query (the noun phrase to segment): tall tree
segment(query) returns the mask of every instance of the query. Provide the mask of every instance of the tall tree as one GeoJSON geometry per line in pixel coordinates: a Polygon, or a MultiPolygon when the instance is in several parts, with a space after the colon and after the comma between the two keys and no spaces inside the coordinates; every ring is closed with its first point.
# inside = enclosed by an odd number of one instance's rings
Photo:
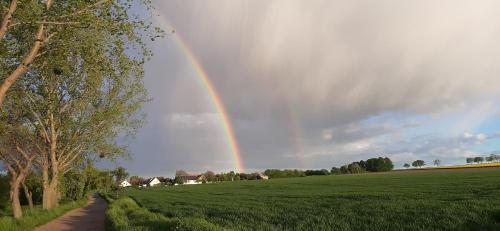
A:
{"type": "MultiPolygon", "coordinates": [[[[29,32],[37,28],[43,27],[43,34],[49,41],[43,40],[43,52],[37,53],[35,60],[29,64],[29,70],[24,72],[29,78],[24,78],[18,82],[26,100],[13,106],[20,108],[29,108],[30,114],[27,118],[28,123],[43,140],[41,164],[43,183],[43,208],[57,207],[60,196],[58,190],[60,175],[70,171],[76,164],[92,154],[111,158],[118,155],[126,154],[126,147],[115,142],[119,137],[132,134],[141,123],[142,117],[136,114],[142,103],[147,100],[143,82],[143,63],[152,55],[145,45],[145,39],[157,37],[160,33],[147,22],[130,14],[131,2],[141,3],[145,8],[150,9],[150,0],[126,0],[104,1],[71,0],[66,1],[30,1],[33,9],[40,9],[31,16],[18,22],[14,20],[12,24],[16,26],[5,37],[4,41],[15,39],[18,43],[29,37],[29,32]],[[46,17],[46,9],[50,9],[50,14],[46,17]],[[44,21],[36,23],[40,16],[44,21]],[[40,8],[41,3],[45,4],[46,8],[40,8]]],[[[9,59],[11,52],[7,52],[1,57],[12,70],[12,63],[20,63],[15,57],[9,59]]],[[[1,45],[11,46],[6,51],[14,51],[17,47],[6,42],[1,45]]]]}
{"type": "MultiPolygon", "coordinates": [[[[78,30],[91,34],[97,30],[108,33],[112,36],[125,38],[123,42],[128,43],[130,32],[138,32],[150,29],[150,24],[138,18],[132,18],[128,11],[133,5],[143,5],[147,9],[151,9],[150,0],[74,0],[56,1],[52,0],[38,1],[23,1],[11,0],[1,2],[0,7],[6,9],[0,23],[0,67],[0,106],[2,106],[7,92],[17,80],[31,70],[35,61],[39,60],[43,61],[51,59],[47,52],[58,47],[61,41],[68,41],[67,35],[78,30]]],[[[77,41],[83,41],[81,36],[77,41]]],[[[141,36],[135,36],[134,40],[141,36]]]]}
{"type": "Polygon", "coordinates": [[[425,161],[421,160],[417,160],[413,162],[412,165],[413,167],[417,167],[421,168],[421,167],[425,166],[425,161]]]}
{"type": "MultiPolygon", "coordinates": [[[[33,163],[40,154],[37,149],[39,140],[31,127],[27,127],[22,125],[25,121],[23,121],[26,111],[22,109],[15,110],[5,110],[10,107],[0,109],[0,120],[7,122],[0,124],[0,132],[3,136],[0,136],[0,160],[5,168],[7,169],[10,176],[10,199],[13,215],[16,219],[22,217],[22,212],[19,197],[19,192],[22,187],[31,209],[33,207],[31,193],[25,183],[25,179],[32,170],[33,163]]],[[[23,100],[14,94],[12,102],[18,102],[23,100]]]]}
{"type": "Polygon", "coordinates": [[[118,167],[114,170],[112,172],[113,176],[114,176],[117,183],[121,183],[122,181],[126,180],[126,179],[129,175],[129,174],[126,170],[126,169],[120,166],[121,167],[118,167]]]}

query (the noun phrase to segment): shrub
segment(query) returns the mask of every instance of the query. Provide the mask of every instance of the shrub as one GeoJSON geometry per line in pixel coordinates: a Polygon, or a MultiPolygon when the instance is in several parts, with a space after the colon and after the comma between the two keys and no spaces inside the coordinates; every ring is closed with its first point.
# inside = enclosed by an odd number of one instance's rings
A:
{"type": "Polygon", "coordinates": [[[168,218],[158,213],[153,213],[146,209],[141,207],[132,199],[128,197],[125,197],[115,200],[105,197],[112,202],[106,214],[106,225],[107,230],[113,230],[118,231],[127,230],[147,230],[151,231],[176,230],[198,230],[202,231],[223,230],[223,229],[201,218],[168,218]]]}

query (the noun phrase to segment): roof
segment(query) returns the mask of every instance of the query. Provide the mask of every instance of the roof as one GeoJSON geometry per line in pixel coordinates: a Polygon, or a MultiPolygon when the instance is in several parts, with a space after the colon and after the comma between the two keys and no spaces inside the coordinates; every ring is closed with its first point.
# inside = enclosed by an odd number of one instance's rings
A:
{"type": "Polygon", "coordinates": [[[203,175],[186,175],[182,176],[178,176],[181,177],[185,180],[197,180],[203,175]]]}
{"type": "Polygon", "coordinates": [[[155,179],[159,180],[156,178],[158,177],[152,177],[154,178],[149,178],[144,181],[143,184],[149,184],[155,179]]]}

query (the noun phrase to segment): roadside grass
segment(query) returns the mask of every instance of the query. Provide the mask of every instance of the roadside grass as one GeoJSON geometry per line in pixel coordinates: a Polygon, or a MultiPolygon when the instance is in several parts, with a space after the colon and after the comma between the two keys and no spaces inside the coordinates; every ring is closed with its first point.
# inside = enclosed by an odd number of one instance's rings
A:
{"type": "Polygon", "coordinates": [[[63,204],[59,207],[54,209],[48,210],[43,210],[40,206],[36,206],[32,211],[28,210],[27,209],[23,210],[23,217],[20,219],[15,219],[9,216],[7,217],[0,217],[0,230],[5,231],[19,231],[30,230],[38,226],[43,225],[53,220],[71,210],[84,206],[88,202],[87,198],[81,200],[67,203],[63,204]]]}
{"type": "MultiPolygon", "coordinates": [[[[188,186],[164,187],[141,189],[130,188],[120,192],[120,196],[133,198],[133,200],[127,199],[125,204],[120,205],[125,212],[113,214],[115,220],[126,218],[128,223],[149,221],[142,223],[141,230],[166,230],[178,221],[203,220],[221,229],[242,230],[500,230],[500,168],[476,168],[466,169],[406,172],[402,171],[378,174],[339,175],[281,179],[265,181],[244,181],[188,186]],[[142,207],[139,215],[130,215],[135,210],[139,208],[138,202],[142,207]],[[150,223],[158,226],[148,229],[150,223]],[[141,211],[146,208],[149,212],[141,211]],[[134,200],[136,204],[132,207],[134,200]]],[[[123,226],[125,231],[130,226],[123,226]]],[[[187,228],[183,230],[197,230],[187,228]]]]}
{"type": "Polygon", "coordinates": [[[210,223],[205,220],[200,218],[190,219],[168,218],[160,214],[151,212],[146,209],[141,207],[132,199],[128,197],[125,197],[117,199],[113,199],[106,195],[107,199],[111,204],[106,214],[106,230],[126,231],[152,231],[175,230],[191,230],[208,231],[223,230],[215,225],[210,223]]]}

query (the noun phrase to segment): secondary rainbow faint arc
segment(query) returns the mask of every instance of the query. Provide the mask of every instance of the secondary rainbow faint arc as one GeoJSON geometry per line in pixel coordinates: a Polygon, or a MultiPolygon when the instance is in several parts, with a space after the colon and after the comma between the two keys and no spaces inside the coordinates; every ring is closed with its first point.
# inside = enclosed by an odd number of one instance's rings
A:
{"type": "MultiPolygon", "coordinates": [[[[223,103],[214,85],[211,81],[207,73],[200,62],[198,60],[193,52],[183,39],[179,33],[175,32],[173,36],[177,42],[184,54],[191,64],[197,76],[205,88],[210,99],[212,103],[220,118],[225,135],[226,133],[228,148],[232,155],[236,164],[236,172],[243,172],[244,170],[241,152],[240,148],[234,133],[233,127],[230,120],[229,116],[223,103]]],[[[173,28],[167,19],[163,16],[157,17],[158,21],[162,26],[166,27],[173,28]]]]}

